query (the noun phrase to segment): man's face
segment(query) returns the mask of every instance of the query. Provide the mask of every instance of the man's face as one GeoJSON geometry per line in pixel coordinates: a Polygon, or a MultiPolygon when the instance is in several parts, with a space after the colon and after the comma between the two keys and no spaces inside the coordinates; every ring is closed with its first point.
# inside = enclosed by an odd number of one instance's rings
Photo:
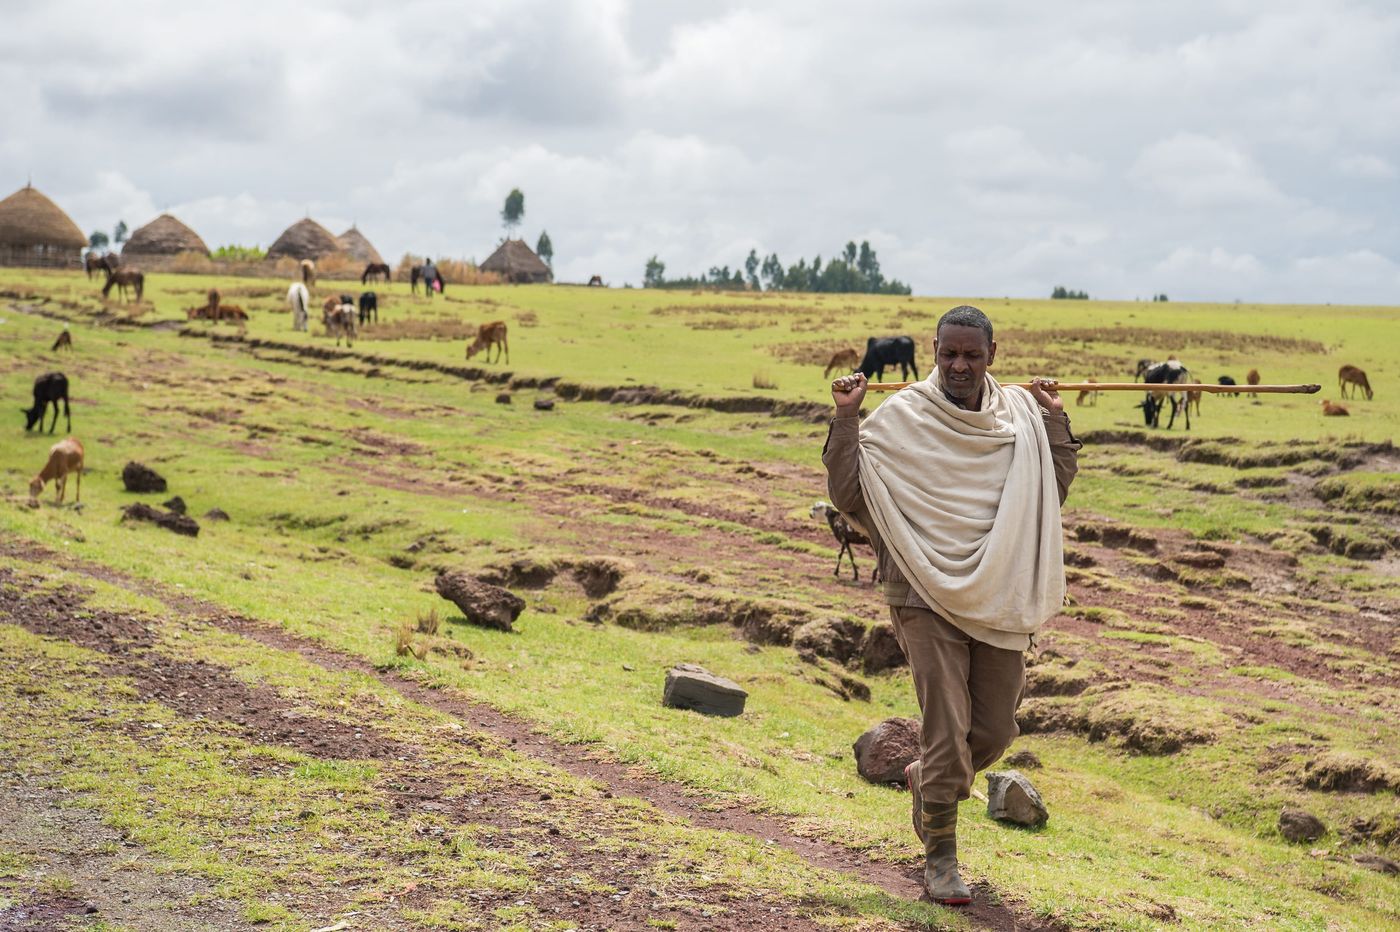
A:
{"type": "Polygon", "coordinates": [[[978,327],[948,324],[939,330],[934,346],[936,363],[940,373],[944,390],[954,401],[963,406],[970,406],[976,403],[988,368],[994,361],[996,342],[989,342],[984,331],[978,327]]]}

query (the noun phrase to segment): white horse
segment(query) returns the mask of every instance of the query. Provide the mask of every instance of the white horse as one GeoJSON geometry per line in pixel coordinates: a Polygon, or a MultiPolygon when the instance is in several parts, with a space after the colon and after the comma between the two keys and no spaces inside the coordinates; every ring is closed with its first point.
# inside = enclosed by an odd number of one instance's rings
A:
{"type": "Polygon", "coordinates": [[[307,331],[308,309],[310,298],[308,288],[301,282],[295,282],[289,288],[287,295],[287,301],[292,310],[293,318],[293,326],[295,331],[307,331]]]}

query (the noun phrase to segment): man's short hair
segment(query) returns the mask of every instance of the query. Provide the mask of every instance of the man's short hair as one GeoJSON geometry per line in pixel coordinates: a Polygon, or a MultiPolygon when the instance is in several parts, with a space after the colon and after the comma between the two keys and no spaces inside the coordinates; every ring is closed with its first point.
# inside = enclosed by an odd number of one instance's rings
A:
{"type": "Polygon", "coordinates": [[[963,305],[954,308],[945,313],[940,319],[935,332],[940,332],[943,327],[948,325],[974,327],[981,329],[985,334],[989,345],[994,341],[992,321],[979,309],[969,305],[963,305]]]}

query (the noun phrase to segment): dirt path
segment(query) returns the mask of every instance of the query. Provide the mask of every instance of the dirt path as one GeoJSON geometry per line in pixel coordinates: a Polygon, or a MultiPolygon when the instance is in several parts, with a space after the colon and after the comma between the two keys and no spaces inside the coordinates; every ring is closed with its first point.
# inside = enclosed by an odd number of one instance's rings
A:
{"type": "MultiPolygon", "coordinates": [[[[63,557],[64,566],[71,571],[156,599],[177,613],[244,635],[266,646],[296,654],[330,671],[349,671],[375,678],[412,701],[448,714],[519,752],[605,785],[607,794],[642,799],[666,814],[703,828],[744,834],[795,853],[814,866],[850,874],[903,900],[922,896],[920,863],[893,864],[877,861],[835,843],[799,835],[788,820],[733,806],[716,810],[712,800],[692,794],[680,786],[635,773],[631,768],[537,734],[533,724],[443,689],[431,689],[404,675],[376,670],[366,662],[213,605],[102,566],[63,557]]],[[[142,695],[199,714],[235,721],[248,729],[255,740],[299,744],[294,736],[320,731],[286,719],[273,701],[240,693],[235,702],[229,683],[217,683],[228,675],[205,666],[185,671],[163,659],[158,673],[121,668],[141,685],[142,695]]],[[[121,624],[107,621],[99,631],[86,621],[80,628],[65,624],[57,611],[36,618],[32,603],[21,619],[30,630],[62,636],[102,649],[104,642],[115,658],[139,645],[141,632],[129,630],[120,638],[121,624]],[[52,630],[53,625],[65,626],[66,631],[52,630]]],[[[1001,930],[1041,930],[1055,927],[1012,910],[997,891],[974,885],[975,902],[964,914],[978,928],[1001,930]]],[[[0,545],[0,553],[40,564],[57,556],[37,546],[11,541],[0,545]]],[[[365,742],[365,752],[383,760],[412,756],[402,748],[381,747],[373,734],[365,730],[352,739],[365,742]]],[[[793,913],[775,914],[762,904],[761,923],[771,928],[807,928],[807,922],[793,913]]],[[[323,755],[335,755],[337,741],[328,746],[307,749],[323,755]]],[[[494,809],[509,808],[509,800],[497,800],[494,809]]],[[[623,929],[612,916],[604,926],[623,929]]]]}

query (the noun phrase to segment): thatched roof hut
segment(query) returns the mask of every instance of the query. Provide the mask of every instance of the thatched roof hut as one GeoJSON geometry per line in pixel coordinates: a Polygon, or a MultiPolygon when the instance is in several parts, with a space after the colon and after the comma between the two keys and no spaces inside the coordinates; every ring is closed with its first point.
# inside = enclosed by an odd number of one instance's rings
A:
{"type": "Polygon", "coordinates": [[[499,274],[509,282],[520,283],[546,283],[552,281],[552,271],[524,241],[507,239],[480,266],[481,270],[499,274]]]}
{"type": "Polygon", "coordinates": [[[333,235],[325,228],[309,218],[304,218],[291,226],[281,234],[268,250],[266,258],[271,261],[286,257],[298,260],[308,259],[315,260],[324,256],[341,252],[341,247],[333,235]]]}
{"type": "Polygon", "coordinates": [[[173,256],[188,252],[194,252],[207,257],[210,251],[204,241],[189,227],[168,212],[136,230],[124,244],[122,250],[123,259],[138,257],[160,257],[173,256]]]}
{"type": "Polygon", "coordinates": [[[78,267],[81,263],[81,250],[89,244],[87,238],[76,224],[49,198],[30,185],[26,186],[0,202],[0,265],[38,267],[78,267]]]}
{"type": "Polygon", "coordinates": [[[360,232],[356,226],[353,226],[336,238],[340,248],[352,258],[363,263],[383,264],[384,260],[366,237],[360,232]]]}

